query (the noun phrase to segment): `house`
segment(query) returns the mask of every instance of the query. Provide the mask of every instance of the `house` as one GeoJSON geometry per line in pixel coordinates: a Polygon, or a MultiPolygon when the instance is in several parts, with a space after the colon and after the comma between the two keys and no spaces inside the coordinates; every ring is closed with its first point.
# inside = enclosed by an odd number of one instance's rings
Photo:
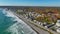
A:
{"type": "Polygon", "coordinates": [[[60,20],[57,20],[56,26],[58,27],[56,31],[59,33],[60,33],[60,20]]]}
{"type": "Polygon", "coordinates": [[[60,20],[57,20],[56,26],[60,27],[60,20]]]}

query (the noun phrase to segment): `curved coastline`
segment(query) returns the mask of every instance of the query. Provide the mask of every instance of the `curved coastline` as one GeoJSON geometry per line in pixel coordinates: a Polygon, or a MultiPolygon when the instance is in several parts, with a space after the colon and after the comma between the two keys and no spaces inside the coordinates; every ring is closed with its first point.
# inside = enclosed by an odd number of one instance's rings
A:
{"type": "MultiPolygon", "coordinates": [[[[18,22],[14,24],[6,30],[11,29],[8,31],[12,31],[11,28],[14,27],[14,28],[12,29],[16,28],[18,28],[14,26],[18,26],[19,29],[19,26],[17,25],[20,21],[21,23],[19,24],[23,23],[25,25],[23,26],[27,28],[27,30],[26,31],[30,29],[30,32],[33,32],[33,34],[37,34],[34,30],[29,27],[26,23],[23,22],[25,21],[23,21],[16,16],[10,11],[6,12],[10,14],[6,15],[6,16],[10,17],[8,16],[12,17],[16,17],[15,21],[16,19],[18,22]]],[[[26,34],[28,34],[27,32],[26,34]]],[[[17,30],[18,29],[16,29],[16,30],[17,30]]],[[[17,31],[17,33],[18,33],[18,32],[17,31]]]]}

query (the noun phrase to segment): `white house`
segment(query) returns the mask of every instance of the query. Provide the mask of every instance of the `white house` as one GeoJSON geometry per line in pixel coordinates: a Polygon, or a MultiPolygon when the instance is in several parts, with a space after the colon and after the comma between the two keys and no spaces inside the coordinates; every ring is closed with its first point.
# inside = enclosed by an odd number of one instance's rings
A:
{"type": "Polygon", "coordinates": [[[60,20],[57,20],[56,26],[58,27],[56,31],[59,33],[60,33],[60,27],[59,29],[60,25],[60,20]]]}
{"type": "Polygon", "coordinates": [[[60,20],[57,20],[56,26],[60,27],[60,20]]]}

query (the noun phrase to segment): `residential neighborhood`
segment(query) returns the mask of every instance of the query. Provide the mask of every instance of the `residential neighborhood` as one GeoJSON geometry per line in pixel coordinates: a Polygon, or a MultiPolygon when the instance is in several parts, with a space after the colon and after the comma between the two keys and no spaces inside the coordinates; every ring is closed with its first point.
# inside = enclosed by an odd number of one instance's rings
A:
{"type": "MultiPolygon", "coordinates": [[[[59,13],[60,9],[59,11],[60,8],[27,8],[29,9],[24,9],[23,13],[24,12],[26,13],[22,15],[24,16],[24,17],[36,23],[37,24],[38,24],[44,27],[52,30],[53,31],[60,33],[60,11],[59,13]]],[[[19,10],[20,10],[20,9],[19,8],[19,10]]],[[[18,11],[18,13],[19,13],[19,12],[18,11]]]]}

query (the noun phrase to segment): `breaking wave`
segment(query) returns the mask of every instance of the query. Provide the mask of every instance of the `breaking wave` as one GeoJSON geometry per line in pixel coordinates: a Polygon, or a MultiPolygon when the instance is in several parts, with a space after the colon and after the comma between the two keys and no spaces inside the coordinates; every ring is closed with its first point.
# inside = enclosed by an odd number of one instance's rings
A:
{"type": "Polygon", "coordinates": [[[4,32],[4,34],[6,33],[7,34],[38,34],[33,30],[25,23],[23,22],[25,21],[23,21],[16,16],[9,10],[8,11],[4,10],[3,9],[3,14],[4,12],[5,16],[12,18],[10,19],[15,22],[16,23],[14,23],[7,28],[4,32]]]}

